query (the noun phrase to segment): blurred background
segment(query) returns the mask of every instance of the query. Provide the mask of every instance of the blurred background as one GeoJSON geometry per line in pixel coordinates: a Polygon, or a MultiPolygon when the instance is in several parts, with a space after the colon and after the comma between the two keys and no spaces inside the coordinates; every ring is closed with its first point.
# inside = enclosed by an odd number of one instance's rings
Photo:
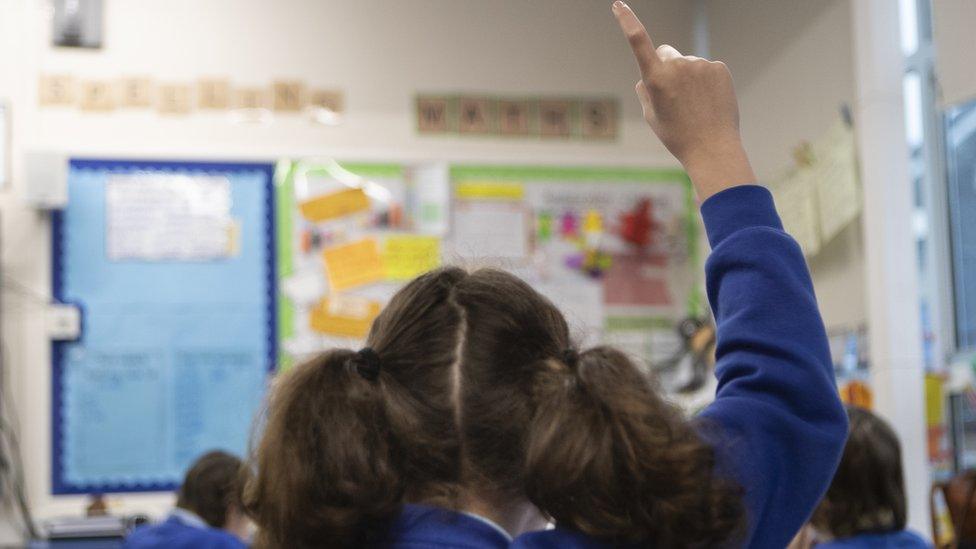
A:
{"type": "MultiPolygon", "coordinates": [[[[637,69],[604,0],[431,0],[342,2],[330,0],[0,0],[0,244],[2,412],[0,541],[16,545],[32,528],[42,536],[95,508],[116,516],[161,515],[173,504],[171,491],[192,459],[212,447],[242,453],[269,374],[331,345],[356,345],[376,313],[402,281],[442,263],[504,265],[528,279],[567,310],[582,341],[612,341],[640,358],[690,412],[709,402],[711,331],[699,275],[707,251],[685,174],[644,124],[633,90],[637,69]]],[[[976,118],[976,72],[971,68],[976,5],[968,0],[633,0],[655,42],[726,62],[735,77],[746,146],[761,183],[772,188],[785,223],[807,253],[844,400],[873,408],[893,423],[903,443],[911,526],[939,538],[944,506],[931,488],[976,465],[976,361],[976,118]]]]}

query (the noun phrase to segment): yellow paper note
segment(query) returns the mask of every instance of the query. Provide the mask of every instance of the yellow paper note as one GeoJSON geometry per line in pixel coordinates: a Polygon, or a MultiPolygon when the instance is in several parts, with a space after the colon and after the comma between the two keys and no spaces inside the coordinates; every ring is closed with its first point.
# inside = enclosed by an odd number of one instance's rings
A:
{"type": "Polygon", "coordinates": [[[380,303],[372,300],[351,298],[323,298],[311,312],[309,319],[311,329],[323,334],[362,339],[367,336],[373,322],[380,312],[382,307],[380,303]]]}
{"type": "Polygon", "coordinates": [[[324,195],[302,202],[298,207],[305,218],[313,222],[320,222],[340,217],[369,209],[370,204],[368,198],[362,189],[356,187],[324,195]]]}
{"type": "Polygon", "coordinates": [[[816,189],[819,208],[819,222],[822,243],[826,244],[857,218],[861,211],[861,200],[862,194],[859,180],[855,141],[853,131],[843,122],[837,121],[826,135],[813,145],[814,161],[810,168],[813,172],[812,181],[816,189]]]}
{"type": "Polygon", "coordinates": [[[385,242],[383,256],[387,271],[387,277],[392,280],[410,280],[439,266],[441,261],[440,239],[436,237],[403,235],[388,237],[385,242]]]}
{"type": "Polygon", "coordinates": [[[929,428],[945,424],[945,402],[944,379],[940,376],[933,374],[926,374],[924,378],[926,423],[929,428]]]}
{"type": "Polygon", "coordinates": [[[514,182],[470,181],[456,184],[455,190],[457,198],[463,199],[486,200],[522,200],[524,197],[524,188],[522,184],[514,182]]]}
{"type": "Polygon", "coordinates": [[[376,240],[369,238],[352,243],[338,246],[327,249],[323,252],[328,281],[332,291],[340,291],[384,280],[386,271],[376,240]]]}
{"type": "Polygon", "coordinates": [[[777,180],[772,182],[769,187],[774,197],[776,206],[786,230],[799,244],[806,257],[816,256],[821,247],[820,229],[818,212],[817,191],[813,178],[813,172],[808,168],[800,168],[783,175],[777,180]]]}

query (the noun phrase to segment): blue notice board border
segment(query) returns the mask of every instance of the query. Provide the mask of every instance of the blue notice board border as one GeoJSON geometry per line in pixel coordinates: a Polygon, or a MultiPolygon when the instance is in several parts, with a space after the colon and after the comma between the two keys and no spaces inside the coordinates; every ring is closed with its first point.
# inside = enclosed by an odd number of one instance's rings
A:
{"type": "MultiPolygon", "coordinates": [[[[278,352],[277,329],[276,215],[274,185],[274,163],[236,162],[232,163],[185,161],[70,159],[70,169],[115,172],[144,171],[178,172],[212,172],[230,175],[243,172],[260,172],[264,179],[265,189],[264,213],[266,222],[264,238],[267,305],[266,309],[267,369],[269,373],[274,372],[278,352]]],[[[103,493],[125,493],[171,491],[179,487],[177,482],[115,483],[79,486],[66,481],[64,465],[64,425],[62,409],[64,402],[64,365],[66,342],[52,342],[52,390],[51,439],[52,445],[51,492],[56,495],[103,493]]],[[[56,209],[52,214],[52,294],[57,302],[65,302],[64,279],[65,226],[64,211],[56,209]]],[[[84,320],[84,303],[75,303],[81,308],[84,320]]]]}

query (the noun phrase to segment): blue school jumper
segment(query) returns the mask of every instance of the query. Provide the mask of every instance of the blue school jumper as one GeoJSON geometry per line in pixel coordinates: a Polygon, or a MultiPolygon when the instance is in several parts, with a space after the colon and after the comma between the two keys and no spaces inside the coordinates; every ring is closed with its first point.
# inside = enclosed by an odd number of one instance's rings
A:
{"type": "MultiPolygon", "coordinates": [[[[804,524],[829,485],[841,455],[847,433],[847,419],[837,393],[825,329],[817,307],[813,286],[801,249],[784,230],[769,192],[762,187],[749,185],[727,189],[705,200],[701,210],[712,252],[706,263],[707,293],[717,325],[716,372],[718,386],[715,401],[699,415],[704,425],[714,425],[722,438],[717,443],[719,469],[731,475],[746,491],[748,526],[743,547],[783,549],[804,524]]],[[[559,527],[550,531],[526,534],[516,539],[512,546],[521,549],[614,547],[559,527]]]]}
{"type": "Polygon", "coordinates": [[[210,527],[201,518],[190,512],[180,509],[175,509],[173,513],[163,522],[153,525],[141,527],[132,532],[126,539],[123,546],[124,549],[243,549],[247,546],[239,539],[226,531],[210,527]]]}
{"type": "Polygon", "coordinates": [[[506,549],[512,540],[501,528],[486,520],[466,513],[456,512],[424,505],[406,504],[387,530],[384,541],[375,546],[387,549],[414,549],[437,548],[473,549],[506,549]]]}
{"type": "Polygon", "coordinates": [[[815,544],[814,549],[932,549],[932,544],[911,531],[903,530],[889,533],[864,535],[828,542],[815,544]]]}

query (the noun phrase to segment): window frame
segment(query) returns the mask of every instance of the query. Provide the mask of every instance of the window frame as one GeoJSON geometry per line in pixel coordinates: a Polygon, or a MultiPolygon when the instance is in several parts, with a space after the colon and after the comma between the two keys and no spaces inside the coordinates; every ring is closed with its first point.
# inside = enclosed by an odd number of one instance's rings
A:
{"type": "Polygon", "coordinates": [[[930,301],[931,329],[937,339],[929,367],[943,371],[947,363],[976,356],[976,347],[961,348],[958,339],[955,300],[955,267],[952,237],[947,162],[945,112],[940,106],[941,100],[935,65],[936,51],[933,38],[932,11],[932,0],[914,0],[917,15],[918,35],[917,49],[905,57],[905,73],[915,72],[920,76],[923,138],[921,148],[923,205],[921,210],[927,218],[927,254],[923,268],[930,274],[926,279],[920,272],[920,282],[930,301]]]}

